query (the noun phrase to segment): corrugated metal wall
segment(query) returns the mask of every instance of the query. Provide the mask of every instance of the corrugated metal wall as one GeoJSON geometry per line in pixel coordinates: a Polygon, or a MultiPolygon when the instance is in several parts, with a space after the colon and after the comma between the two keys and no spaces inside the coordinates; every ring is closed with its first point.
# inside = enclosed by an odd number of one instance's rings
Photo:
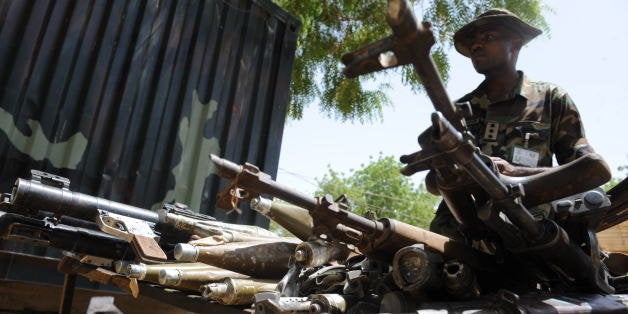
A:
{"type": "Polygon", "coordinates": [[[267,173],[276,174],[288,98],[288,90],[299,22],[268,0],[187,0],[181,1],[159,0],[75,0],[1,0],[0,8],[0,190],[6,193],[16,177],[27,177],[31,168],[70,177],[73,190],[151,209],[166,201],[178,201],[227,221],[266,226],[266,220],[247,210],[239,217],[214,209],[215,194],[222,185],[212,171],[208,155],[214,153],[238,162],[248,161],[257,164],[267,173]]]}

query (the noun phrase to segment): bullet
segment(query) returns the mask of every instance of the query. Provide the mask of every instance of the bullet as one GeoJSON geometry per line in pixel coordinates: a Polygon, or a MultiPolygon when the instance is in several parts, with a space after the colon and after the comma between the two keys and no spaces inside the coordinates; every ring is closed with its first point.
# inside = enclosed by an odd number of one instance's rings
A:
{"type": "Polygon", "coordinates": [[[189,244],[181,243],[176,245],[174,251],[174,257],[179,261],[195,262],[200,262],[211,265],[260,278],[280,278],[286,273],[289,268],[289,262],[294,253],[297,243],[284,240],[284,241],[237,242],[214,246],[193,246],[189,244]]]}
{"type": "Polygon", "coordinates": [[[264,291],[272,291],[276,289],[277,281],[269,280],[228,278],[220,282],[211,283],[203,287],[203,296],[210,299],[215,300],[222,304],[229,305],[242,305],[254,303],[254,295],[259,292],[264,291]]]}

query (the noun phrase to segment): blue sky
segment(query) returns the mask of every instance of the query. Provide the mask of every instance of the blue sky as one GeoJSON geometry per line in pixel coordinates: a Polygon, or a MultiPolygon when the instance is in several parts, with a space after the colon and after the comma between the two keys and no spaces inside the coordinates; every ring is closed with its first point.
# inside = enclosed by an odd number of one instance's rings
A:
{"type": "MultiPolygon", "coordinates": [[[[529,43],[521,52],[518,65],[531,79],[552,82],[564,88],[574,100],[582,116],[588,139],[593,146],[607,161],[615,176],[623,176],[617,170],[618,166],[628,165],[628,102],[624,96],[628,88],[628,1],[618,0],[603,0],[594,2],[581,0],[545,0],[554,12],[545,14],[551,29],[550,34],[544,34],[529,43]]],[[[406,87],[402,86],[397,77],[380,74],[381,79],[389,80],[393,88],[390,93],[393,106],[384,110],[383,122],[375,122],[366,125],[347,123],[328,118],[325,114],[321,114],[315,102],[306,109],[303,120],[288,121],[284,132],[277,181],[310,194],[316,189],[315,179],[324,177],[329,164],[335,170],[345,173],[369,161],[369,156],[376,156],[380,153],[397,157],[419,150],[415,137],[429,125],[429,115],[434,109],[425,94],[414,94],[406,87]]],[[[447,88],[451,98],[455,99],[472,90],[482,81],[483,77],[475,72],[468,59],[458,54],[453,49],[450,53],[451,73],[447,88]]],[[[415,179],[418,183],[421,179],[420,173],[415,179]]]]}

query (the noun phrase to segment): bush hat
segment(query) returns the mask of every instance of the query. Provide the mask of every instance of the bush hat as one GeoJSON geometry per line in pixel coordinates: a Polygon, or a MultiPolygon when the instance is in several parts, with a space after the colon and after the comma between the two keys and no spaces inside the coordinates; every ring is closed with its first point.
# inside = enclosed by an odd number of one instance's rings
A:
{"type": "Polygon", "coordinates": [[[454,45],[457,51],[466,57],[470,57],[470,44],[468,39],[479,27],[489,25],[501,25],[514,31],[522,37],[524,45],[543,32],[539,29],[525,22],[513,13],[505,9],[497,8],[493,8],[476,17],[474,20],[460,28],[454,35],[454,45]]]}

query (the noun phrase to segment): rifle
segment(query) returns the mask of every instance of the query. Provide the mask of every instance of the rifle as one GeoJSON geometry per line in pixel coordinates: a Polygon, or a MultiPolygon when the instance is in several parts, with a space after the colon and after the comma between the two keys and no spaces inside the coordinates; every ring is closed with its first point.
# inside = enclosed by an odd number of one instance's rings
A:
{"type": "MultiPolygon", "coordinates": [[[[454,106],[447,94],[429,52],[435,41],[428,22],[418,23],[405,0],[389,0],[387,20],[394,34],[343,56],[342,61],[346,66],[344,72],[347,78],[406,64],[412,64],[424,85],[427,93],[436,111],[431,117],[432,126],[420,135],[418,140],[422,150],[399,158],[406,165],[402,171],[405,176],[429,169],[427,184],[430,191],[442,195],[450,210],[463,227],[485,226],[498,235],[509,252],[523,256],[527,254],[542,257],[548,264],[562,268],[568,275],[565,282],[587,283],[603,292],[612,292],[613,288],[608,285],[606,275],[599,265],[599,252],[593,244],[588,256],[568,238],[564,230],[554,222],[549,220],[536,221],[525,208],[592,189],[610,180],[610,170],[599,154],[586,155],[548,172],[524,178],[511,178],[499,174],[488,156],[483,155],[473,143],[473,135],[466,130],[465,118],[471,113],[469,104],[459,104],[454,106]],[[561,189],[547,189],[548,185],[554,187],[560,185],[561,189]],[[502,219],[500,213],[504,214],[509,221],[502,219]]],[[[595,239],[590,237],[589,242],[594,243],[595,239]]]]}
{"type": "Polygon", "coordinates": [[[437,251],[449,257],[464,260],[475,268],[495,271],[497,267],[494,260],[487,254],[474,249],[469,246],[446,237],[396,220],[387,218],[376,220],[364,217],[351,212],[342,198],[335,200],[329,195],[315,198],[303,194],[279,183],[271,179],[270,175],[260,171],[257,166],[247,163],[242,166],[212,154],[210,158],[215,166],[216,174],[225,179],[230,180],[230,184],[222,195],[227,195],[232,199],[219,202],[225,204],[237,204],[242,200],[264,194],[268,194],[307,210],[312,218],[313,224],[312,233],[317,237],[353,245],[361,252],[371,257],[390,262],[394,253],[400,248],[417,243],[424,243],[433,250],[437,251]]]}
{"type": "Polygon", "coordinates": [[[129,243],[121,239],[98,230],[95,225],[91,226],[84,225],[78,226],[72,224],[81,224],[81,222],[77,223],[71,220],[69,222],[64,218],[62,223],[55,221],[50,217],[46,217],[42,219],[36,219],[12,213],[0,212],[0,238],[32,243],[36,245],[56,248],[62,250],[71,251],[78,254],[90,256],[87,259],[97,260],[95,257],[111,261],[116,260],[132,260],[136,257],[129,243]]]}
{"type": "MultiPolygon", "coordinates": [[[[0,211],[13,213],[22,216],[10,215],[5,217],[4,221],[13,220],[0,230],[12,230],[6,236],[16,238],[16,230],[30,229],[34,232],[44,232],[53,237],[76,237],[76,241],[80,241],[85,234],[92,234],[84,241],[113,241],[111,237],[104,237],[102,232],[129,243],[139,261],[150,263],[162,262],[168,259],[164,251],[157,241],[161,240],[164,247],[187,241],[191,234],[186,230],[181,230],[165,222],[161,222],[159,214],[149,210],[69,190],[70,181],[66,178],[31,169],[32,180],[17,179],[11,193],[1,194],[0,211]],[[79,224],[88,229],[67,228],[61,221],[72,221],[72,224],[79,224]]],[[[213,217],[195,213],[180,206],[165,206],[161,219],[182,217],[202,221],[215,221],[213,217]]],[[[98,256],[111,256],[116,254],[95,248],[90,252],[98,256]]],[[[66,248],[68,244],[54,242],[50,245],[66,248]]],[[[86,249],[91,245],[81,242],[86,249]]],[[[46,244],[45,240],[39,244],[46,244]]]]}

